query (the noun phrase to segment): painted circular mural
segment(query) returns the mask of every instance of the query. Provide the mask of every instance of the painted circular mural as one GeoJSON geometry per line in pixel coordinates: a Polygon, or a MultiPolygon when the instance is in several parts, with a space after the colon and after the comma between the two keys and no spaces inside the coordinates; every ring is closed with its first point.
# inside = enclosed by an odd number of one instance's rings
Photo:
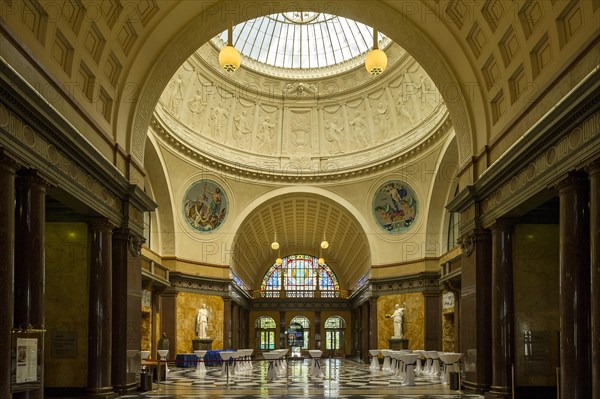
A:
{"type": "Polygon", "coordinates": [[[183,207],[184,217],[190,227],[198,231],[203,232],[208,232],[216,230],[224,221],[227,213],[228,201],[227,196],[223,188],[216,183],[210,180],[201,180],[192,184],[186,192],[183,201],[183,207]]]}
{"type": "Polygon", "coordinates": [[[414,222],[417,214],[417,207],[418,201],[413,189],[407,184],[401,181],[393,180],[385,183],[378,189],[374,197],[372,207],[374,216],[379,226],[385,230],[392,233],[401,233],[407,231],[414,222]]]}

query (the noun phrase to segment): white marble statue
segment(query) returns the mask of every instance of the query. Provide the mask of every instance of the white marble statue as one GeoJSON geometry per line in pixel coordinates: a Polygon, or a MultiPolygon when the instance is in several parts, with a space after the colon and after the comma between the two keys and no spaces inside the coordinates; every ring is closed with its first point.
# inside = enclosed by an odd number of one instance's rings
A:
{"type": "Polygon", "coordinates": [[[196,319],[196,334],[199,339],[204,339],[208,338],[208,327],[209,311],[203,303],[201,307],[198,311],[196,319]]]}
{"type": "Polygon", "coordinates": [[[393,318],[394,326],[394,334],[392,338],[404,338],[402,329],[402,325],[405,308],[406,304],[402,307],[396,303],[394,312],[385,316],[388,318],[393,318]]]}

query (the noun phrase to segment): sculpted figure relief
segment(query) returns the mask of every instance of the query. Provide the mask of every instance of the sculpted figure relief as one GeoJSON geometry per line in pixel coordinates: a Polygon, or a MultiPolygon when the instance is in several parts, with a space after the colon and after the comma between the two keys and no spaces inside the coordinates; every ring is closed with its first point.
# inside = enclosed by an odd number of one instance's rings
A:
{"type": "Polygon", "coordinates": [[[178,74],[178,76],[171,81],[171,90],[168,107],[174,115],[178,115],[180,110],[181,104],[183,100],[183,87],[182,74],[178,74]]]}
{"type": "Polygon", "coordinates": [[[236,115],[234,118],[234,125],[233,136],[234,140],[238,146],[244,145],[248,139],[248,135],[252,132],[248,120],[247,115],[247,111],[243,110],[241,114],[236,115]]]}
{"type": "Polygon", "coordinates": [[[191,124],[195,127],[201,124],[202,118],[206,104],[208,104],[204,100],[202,96],[202,91],[198,89],[194,97],[194,98],[188,101],[188,107],[192,115],[192,119],[191,124]]]}
{"type": "Polygon", "coordinates": [[[258,141],[257,149],[263,153],[272,154],[274,153],[276,142],[276,134],[275,130],[276,126],[276,123],[272,122],[270,117],[267,115],[260,125],[256,137],[258,141]]]}
{"type": "Polygon", "coordinates": [[[344,127],[338,125],[338,118],[333,118],[333,121],[326,122],[325,126],[326,130],[326,139],[330,144],[330,148],[329,150],[331,154],[337,154],[342,153],[342,134],[344,127]]]}
{"type": "Polygon", "coordinates": [[[354,118],[348,123],[353,126],[354,130],[354,138],[358,147],[364,146],[368,146],[367,133],[367,127],[365,123],[364,119],[358,111],[354,118]]]}

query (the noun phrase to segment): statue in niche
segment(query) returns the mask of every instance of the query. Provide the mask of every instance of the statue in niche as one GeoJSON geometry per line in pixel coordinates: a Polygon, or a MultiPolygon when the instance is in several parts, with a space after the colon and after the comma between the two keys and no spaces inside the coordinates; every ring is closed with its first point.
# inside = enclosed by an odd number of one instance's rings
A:
{"type": "Polygon", "coordinates": [[[393,318],[394,328],[394,334],[392,338],[397,338],[404,339],[402,328],[403,318],[406,306],[406,303],[404,303],[404,307],[400,307],[400,305],[396,303],[394,312],[391,314],[386,314],[385,318],[393,318]]]}
{"type": "Polygon", "coordinates": [[[195,94],[194,98],[188,101],[188,107],[192,114],[192,126],[195,127],[201,123],[204,110],[207,103],[204,101],[201,90],[197,90],[196,94],[195,94]]]}
{"type": "Polygon", "coordinates": [[[377,122],[379,126],[379,137],[380,141],[385,141],[388,137],[389,133],[390,117],[388,110],[388,106],[381,101],[378,105],[376,112],[378,117],[377,122]]]}
{"type": "Polygon", "coordinates": [[[275,149],[276,141],[276,137],[275,133],[276,123],[272,122],[270,117],[267,115],[260,125],[256,137],[258,140],[258,144],[257,149],[262,150],[263,153],[269,154],[273,154],[275,149]]]}
{"type": "Polygon", "coordinates": [[[208,327],[209,315],[210,313],[206,306],[206,304],[202,304],[200,309],[198,311],[196,318],[196,334],[199,339],[208,339],[208,327]]]}
{"type": "Polygon", "coordinates": [[[308,115],[300,115],[296,114],[292,119],[290,128],[291,132],[291,140],[294,146],[302,148],[306,146],[308,142],[310,125],[310,119],[308,115]]]}
{"type": "Polygon", "coordinates": [[[345,127],[341,126],[338,126],[338,118],[333,118],[333,120],[325,123],[326,133],[326,139],[330,144],[330,150],[329,150],[331,154],[337,154],[342,153],[342,133],[345,127]]]}
{"type": "Polygon", "coordinates": [[[354,138],[356,143],[358,147],[364,146],[368,146],[367,133],[367,127],[365,123],[364,118],[361,116],[360,112],[356,112],[355,117],[348,123],[353,126],[354,132],[354,138]]]}
{"type": "Polygon", "coordinates": [[[180,109],[183,99],[183,87],[182,74],[178,74],[178,76],[172,80],[170,86],[171,86],[170,90],[170,94],[168,107],[171,112],[175,115],[179,114],[180,109]]]}
{"type": "Polygon", "coordinates": [[[211,136],[217,138],[222,137],[222,134],[226,128],[229,116],[229,109],[224,108],[220,104],[211,108],[211,112],[208,124],[211,136]]]}
{"type": "Polygon", "coordinates": [[[249,136],[248,136],[251,132],[251,128],[250,128],[247,116],[247,111],[244,110],[239,114],[234,117],[234,124],[233,137],[235,142],[238,146],[245,145],[249,136]]]}

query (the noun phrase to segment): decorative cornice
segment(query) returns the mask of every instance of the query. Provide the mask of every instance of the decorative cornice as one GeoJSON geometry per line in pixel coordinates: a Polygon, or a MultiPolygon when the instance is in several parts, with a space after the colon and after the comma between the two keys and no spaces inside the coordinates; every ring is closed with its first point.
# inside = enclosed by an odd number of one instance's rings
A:
{"type": "Polygon", "coordinates": [[[441,287],[439,283],[440,273],[420,273],[416,275],[390,279],[379,279],[370,281],[373,296],[375,297],[392,294],[410,292],[440,291],[441,287]]]}
{"type": "Polygon", "coordinates": [[[324,298],[283,298],[275,300],[271,299],[256,299],[252,301],[252,309],[271,310],[301,310],[305,309],[318,310],[334,309],[341,310],[351,310],[350,301],[344,299],[324,298]]]}
{"type": "Polygon", "coordinates": [[[173,271],[169,273],[169,280],[170,278],[172,288],[177,291],[196,292],[206,293],[212,295],[224,296],[229,297],[229,290],[230,280],[213,279],[197,276],[189,275],[173,271]]]}

